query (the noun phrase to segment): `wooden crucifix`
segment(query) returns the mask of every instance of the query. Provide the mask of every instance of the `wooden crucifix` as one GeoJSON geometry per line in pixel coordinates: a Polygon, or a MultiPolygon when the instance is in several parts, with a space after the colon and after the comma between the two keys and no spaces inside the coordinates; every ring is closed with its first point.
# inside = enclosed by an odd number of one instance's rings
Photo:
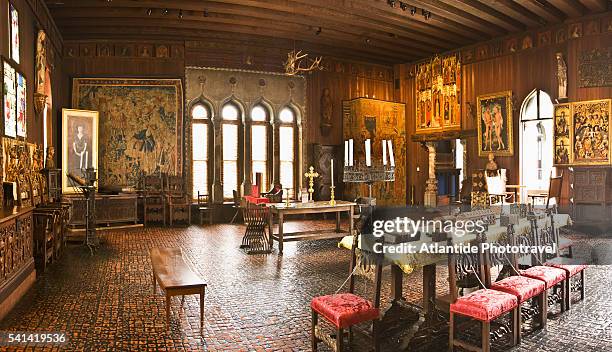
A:
{"type": "Polygon", "coordinates": [[[314,178],[315,178],[319,177],[319,173],[315,172],[313,166],[310,166],[308,172],[303,175],[309,179],[309,187],[308,191],[309,195],[309,201],[313,201],[314,185],[314,178]]]}

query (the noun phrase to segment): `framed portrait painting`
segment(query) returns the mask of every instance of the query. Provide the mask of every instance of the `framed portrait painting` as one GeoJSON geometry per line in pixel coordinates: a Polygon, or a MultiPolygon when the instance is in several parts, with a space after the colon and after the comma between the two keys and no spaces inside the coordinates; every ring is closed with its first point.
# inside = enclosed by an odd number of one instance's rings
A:
{"type": "Polygon", "coordinates": [[[66,174],[71,173],[78,176],[82,176],[85,169],[90,168],[98,169],[98,111],[67,109],[62,109],[62,191],[65,193],[76,193],[66,174]]]}
{"type": "Polygon", "coordinates": [[[492,153],[494,156],[513,156],[513,150],[512,113],[512,91],[504,91],[504,92],[482,95],[477,97],[478,153],[479,157],[485,157],[492,153]]]}
{"type": "Polygon", "coordinates": [[[601,165],[610,164],[610,156],[609,133],[610,132],[609,119],[611,111],[611,99],[605,99],[599,100],[576,102],[572,104],[573,122],[573,131],[572,135],[573,141],[573,163],[587,165],[601,165]]]}

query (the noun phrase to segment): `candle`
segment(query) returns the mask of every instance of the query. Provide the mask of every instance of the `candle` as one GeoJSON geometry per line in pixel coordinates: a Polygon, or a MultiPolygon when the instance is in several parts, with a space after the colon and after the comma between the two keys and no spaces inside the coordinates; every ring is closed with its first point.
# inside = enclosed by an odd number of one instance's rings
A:
{"type": "Polygon", "coordinates": [[[392,141],[390,140],[388,140],[388,145],[390,160],[390,164],[393,168],[395,165],[395,163],[393,150],[392,141]]]}
{"type": "Polygon", "coordinates": [[[371,141],[370,139],[366,139],[365,144],[365,150],[366,162],[366,166],[371,166],[371,141]]]}
{"type": "Polygon", "coordinates": [[[387,166],[387,142],[386,140],[382,140],[383,159],[383,165],[387,166]]]}
{"type": "Polygon", "coordinates": [[[350,139],[349,142],[349,166],[353,166],[354,160],[354,143],[353,139],[350,139]]]}
{"type": "Polygon", "coordinates": [[[346,140],[344,142],[344,166],[348,166],[349,164],[349,142],[350,141],[346,140]]]}
{"type": "Polygon", "coordinates": [[[335,160],[331,159],[331,186],[334,187],[334,161],[335,160]]]}

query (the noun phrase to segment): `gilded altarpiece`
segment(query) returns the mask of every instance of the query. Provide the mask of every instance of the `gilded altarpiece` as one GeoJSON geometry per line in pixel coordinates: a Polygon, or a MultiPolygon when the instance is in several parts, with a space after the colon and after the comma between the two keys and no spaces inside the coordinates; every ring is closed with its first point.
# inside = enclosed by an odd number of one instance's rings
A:
{"type": "Polygon", "coordinates": [[[80,78],[73,81],[73,108],[99,111],[99,181],[102,186],[121,185],[136,186],[142,174],[148,174],[161,171],[172,174],[181,174],[183,158],[183,93],[181,79],[100,79],[80,78]]]}
{"type": "Polygon", "coordinates": [[[610,130],[611,98],[601,100],[585,101],[555,105],[555,165],[611,165],[610,150],[610,130]]]}
{"type": "Polygon", "coordinates": [[[422,133],[439,132],[445,130],[456,130],[460,129],[460,125],[461,103],[460,99],[461,81],[461,65],[456,55],[452,55],[441,58],[437,56],[430,61],[416,66],[416,133],[422,133]]]}
{"type": "MultiPolygon", "coordinates": [[[[365,98],[358,98],[348,101],[343,101],[343,140],[354,139],[354,160],[356,164],[365,162],[365,140],[370,138],[372,148],[371,155],[372,165],[382,165],[383,151],[382,140],[392,140],[395,163],[395,182],[378,182],[373,184],[372,191],[378,205],[406,205],[406,140],[405,117],[405,104],[365,98]]],[[[352,183],[344,183],[344,198],[349,199],[368,195],[367,185],[352,183]]]]}

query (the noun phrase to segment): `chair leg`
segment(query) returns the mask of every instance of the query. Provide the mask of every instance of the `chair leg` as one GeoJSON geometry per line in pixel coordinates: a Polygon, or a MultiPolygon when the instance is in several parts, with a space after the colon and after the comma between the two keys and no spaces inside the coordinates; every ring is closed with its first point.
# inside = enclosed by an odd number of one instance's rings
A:
{"type": "Polygon", "coordinates": [[[449,324],[449,331],[448,350],[449,352],[453,352],[454,350],[454,315],[451,311],[450,313],[449,324]]]}
{"type": "Polygon", "coordinates": [[[237,210],[230,222],[230,224],[233,224],[235,220],[238,215],[238,210],[237,210]]]}
{"type": "Polygon", "coordinates": [[[343,328],[337,328],[336,337],[336,352],[343,352],[344,345],[343,340],[343,328]]]}
{"type": "Polygon", "coordinates": [[[348,344],[349,348],[351,348],[353,340],[353,331],[352,327],[349,327],[348,344]]]}
{"type": "Polygon", "coordinates": [[[572,304],[571,299],[572,294],[571,289],[571,285],[572,279],[573,278],[568,276],[564,283],[564,288],[565,310],[566,311],[570,309],[572,304]]]}
{"type": "Polygon", "coordinates": [[[490,322],[484,322],[483,320],[482,325],[482,352],[490,352],[490,322]]]}
{"type": "Polygon", "coordinates": [[[547,315],[547,291],[545,290],[538,296],[537,297],[537,303],[539,306],[540,312],[539,321],[540,327],[542,330],[546,329],[547,315]]]}
{"type": "Polygon", "coordinates": [[[318,340],[315,333],[318,322],[318,313],[312,309],[311,333],[311,348],[313,352],[317,351],[318,340]]]}
{"type": "Polygon", "coordinates": [[[580,292],[581,300],[584,300],[585,298],[585,289],[586,283],[585,278],[586,280],[585,274],[585,270],[583,269],[580,274],[581,276],[581,283],[580,292]]]}
{"type": "Polygon", "coordinates": [[[513,341],[512,346],[516,346],[520,343],[521,339],[522,328],[521,319],[521,305],[519,304],[512,312],[513,329],[512,331],[513,341]]]}

